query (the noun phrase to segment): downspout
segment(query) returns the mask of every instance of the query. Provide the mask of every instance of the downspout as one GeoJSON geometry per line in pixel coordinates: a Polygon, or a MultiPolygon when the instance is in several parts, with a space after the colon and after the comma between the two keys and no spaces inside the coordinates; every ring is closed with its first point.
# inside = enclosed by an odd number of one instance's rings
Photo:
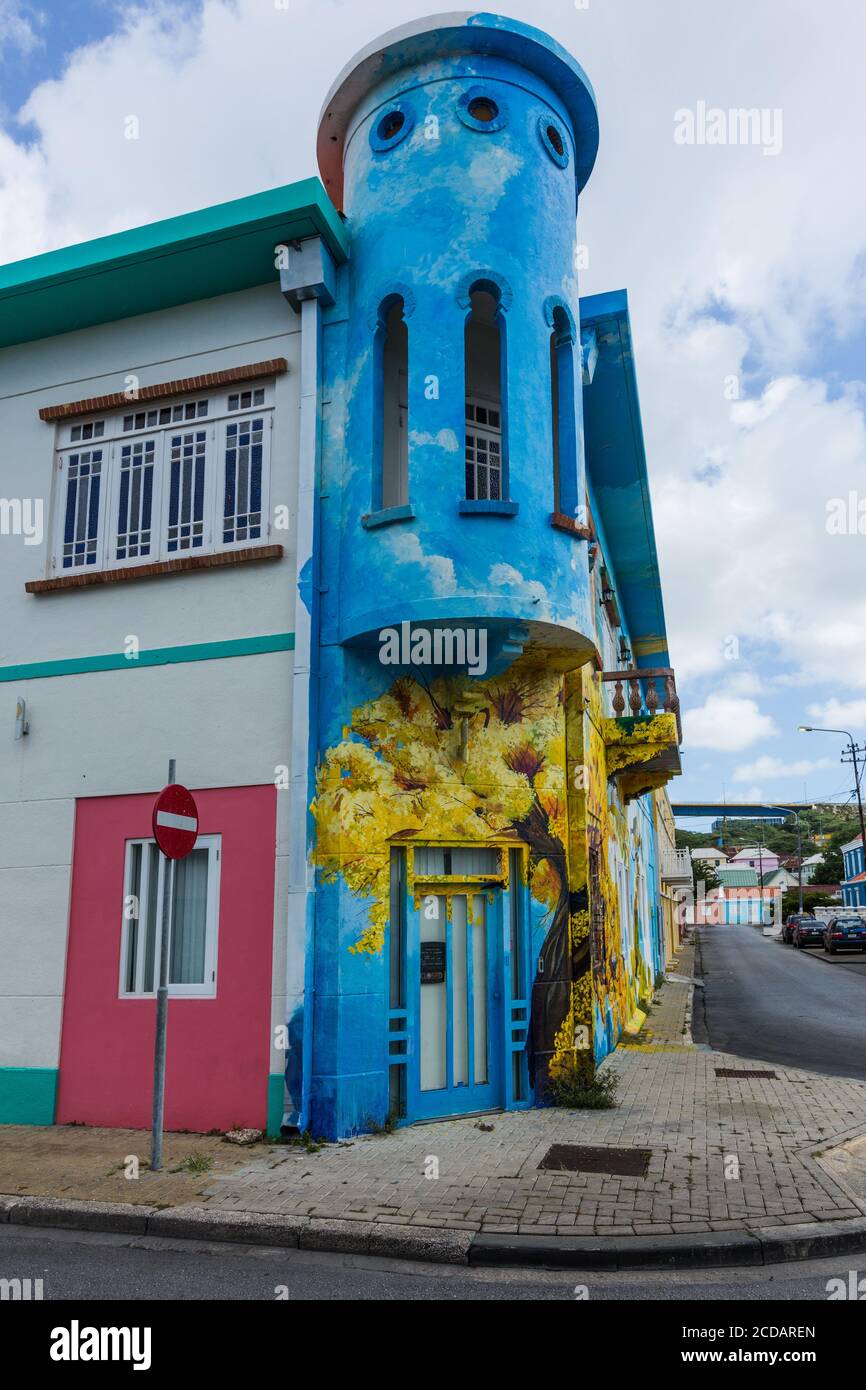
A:
{"type": "MultiPolygon", "coordinates": [[[[310,806],[314,792],[318,743],[320,598],[319,489],[321,466],[321,422],[323,362],[322,339],[322,306],[334,303],[335,273],[332,258],[319,237],[278,249],[286,263],[280,262],[281,291],[301,318],[298,476],[297,485],[295,585],[296,605],[290,748],[290,826],[287,940],[304,939],[304,973],[301,1098],[298,1112],[284,1116],[284,1125],[296,1126],[303,1133],[310,1125],[315,1006],[316,892],[315,870],[310,860],[313,829],[310,806]]],[[[287,978],[287,996],[294,982],[287,978]]]]}

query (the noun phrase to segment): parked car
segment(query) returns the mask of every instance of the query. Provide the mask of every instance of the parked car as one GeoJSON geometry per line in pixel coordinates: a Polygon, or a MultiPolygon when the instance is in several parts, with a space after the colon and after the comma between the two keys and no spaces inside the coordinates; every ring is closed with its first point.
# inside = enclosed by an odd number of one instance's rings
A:
{"type": "Polygon", "coordinates": [[[790,914],[782,926],[781,938],[784,943],[789,944],[793,943],[794,931],[797,925],[801,921],[806,921],[811,922],[815,920],[812,914],[796,914],[790,914]]]}
{"type": "Polygon", "coordinates": [[[866,951],[866,922],[860,916],[840,916],[825,923],[823,938],[825,951],[831,954],[848,949],[866,951]]]}
{"type": "Polygon", "coordinates": [[[801,949],[813,945],[821,945],[824,941],[824,932],[826,923],[805,915],[798,918],[797,922],[793,929],[792,942],[795,948],[801,949]]]}

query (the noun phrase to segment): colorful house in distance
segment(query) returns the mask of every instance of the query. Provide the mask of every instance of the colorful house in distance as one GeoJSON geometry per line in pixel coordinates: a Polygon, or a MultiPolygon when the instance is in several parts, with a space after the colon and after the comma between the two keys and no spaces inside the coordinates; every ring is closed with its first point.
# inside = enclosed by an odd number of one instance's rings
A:
{"type": "Polygon", "coordinates": [[[752,869],[759,874],[764,874],[772,872],[778,869],[780,863],[779,856],[765,847],[761,846],[746,846],[739,850],[727,860],[727,868],[732,869],[752,869]]]}
{"type": "Polygon", "coordinates": [[[708,864],[714,868],[727,865],[727,854],[722,850],[715,847],[700,847],[691,849],[691,857],[693,861],[708,864]]]}
{"type": "Polygon", "coordinates": [[[694,921],[706,924],[743,924],[758,925],[781,921],[781,902],[783,890],[781,886],[762,886],[754,869],[728,868],[716,870],[718,886],[708,890],[703,900],[699,898],[695,905],[694,921]]]}
{"type": "Polygon", "coordinates": [[[665,958],[669,959],[675,955],[682,943],[684,926],[687,919],[687,909],[693,893],[692,861],[689,849],[677,849],[675,819],[666,789],[662,788],[652,793],[655,813],[656,850],[659,873],[659,902],[664,932],[665,958]]]}
{"type": "Polygon", "coordinates": [[[804,883],[813,883],[818,867],[823,861],[823,854],[819,853],[815,853],[804,858],[802,862],[802,879],[804,883]]]}
{"type": "Polygon", "coordinates": [[[866,863],[864,863],[864,849],[862,837],[859,836],[842,846],[842,853],[844,869],[844,877],[840,885],[843,903],[847,906],[866,906],[866,863]]]}
{"type": "Polygon", "coordinates": [[[599,143],[594,92],[578,63],[546,35],[509,19],[467,12],[411,23],[367,48],[338,79],[321,112],[318,179],[6,267],[0,275],[4,496],[45,493],[51,520],[40,549],[18,542],[2,572],[5,633],[0,678],[27,705],[31,730],[1,753],[0,922],[8,982],[0,1008],[5,1119],[147,1125],[154,1010],[155,910],[162,872],[147,820],[170,754],[200,803],[201,840],[175,890],[166,1118],[171,1128],[293,1127],[334,1138],[376,1125],[544,1103],[552,1075],[602,1059],[653,991],[670,941],[659,890],[683,865],[660,861],[654,797],[679,770],[679,706],[668,651],[626,292],[579,297],[576,216],[599,143]]]}

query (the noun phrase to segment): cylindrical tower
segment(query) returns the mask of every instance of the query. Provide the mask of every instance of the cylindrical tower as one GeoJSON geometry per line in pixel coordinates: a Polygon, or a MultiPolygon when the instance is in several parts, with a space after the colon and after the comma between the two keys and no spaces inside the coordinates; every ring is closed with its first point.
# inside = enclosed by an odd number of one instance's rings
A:
{"type": "Polygon", "coordinates": [[[592,631],[585,536],[580,343],[576,254],[576,198],[590,175],[599,136],[590,82],[570,55],[540,31],[498,16],[466,12],[434,17],[393,31],[360,56],[340,77],[323,107],[318,158],[327,190],[348,219],[351,241],[343,451],[339,485],[339,641],[355,642],[400,622],[484,622],[506,642],[558,650],[560,663],[580,664],[592,631]]]}
{"type": "Polygon", "coordinates": [[[576,250],[577,198],[592,169],[598,138],[593,90],[575,60],[541,32],[493,15],[464,13],[431,18],[387,35],[344,72],[323,107],[318,156],[326,188],[347,221],[351,255],[325,323],[319,542],[321,594],[313,861],[318,870],[308,1008],[312,1010],[311,1117],[316,1133],[343,1134],[393,1115],[409,1120],[530,1104],[545,1097],[551,1065],[572,1052],[589,1018],[587,912],[571,886],[570,865],[584,855],[577,809],[581,667],[597,650],[583,453],[581,353],[576,250]]]}

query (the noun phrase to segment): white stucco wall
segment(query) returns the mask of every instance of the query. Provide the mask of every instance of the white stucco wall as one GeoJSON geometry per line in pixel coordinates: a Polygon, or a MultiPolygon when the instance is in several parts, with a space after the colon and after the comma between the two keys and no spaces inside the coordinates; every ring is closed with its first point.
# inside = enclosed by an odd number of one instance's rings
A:
{"type": "MultiPolygon", "coordinates": [[[[0,669],[15,665],[122,653],[128,635],[136,635],[142,651],[287,633],[294,631],[294,520],[297,472],[300,320],[272,285],[0,351],[0,498],[43,498],[46,528],[42,545],[26,545],[22,536],[0,535],[0,669]],[[38,419],[43,406],[121,391],[130,372],[145,386],[275,358],[286,357],[290,371],[276,379],[269,507],[289,506],[292,527],[261,538],[285,547],[283,559],[35,596],[25,593],[24,582],[49,575],[55,427],[38,419]]],[[[282,651],[269,654],[111,671],[0,681],[0,1059],[1,1066],[54,1067],[59,1061],[75,798],[156,791],[164,784],[168,757],[177,757],[179,779],[196,788],[273,782],[276,767],[289,764],[292,654],[282,651]],[[16,699],[26,698],[31,733],[17,742],[13,737],[16,699]]],[[[278,892],[275,903],[273,1007],[275,1022],[285,1019],[285,894],[278,892]]],[[[287,823],[288,793],[279,794],[276,877],[281,879],[291,828],[287,823]]],[[[274,1053],[273,1070],[281,1070],[283,1058],[274,1053]]]]}

